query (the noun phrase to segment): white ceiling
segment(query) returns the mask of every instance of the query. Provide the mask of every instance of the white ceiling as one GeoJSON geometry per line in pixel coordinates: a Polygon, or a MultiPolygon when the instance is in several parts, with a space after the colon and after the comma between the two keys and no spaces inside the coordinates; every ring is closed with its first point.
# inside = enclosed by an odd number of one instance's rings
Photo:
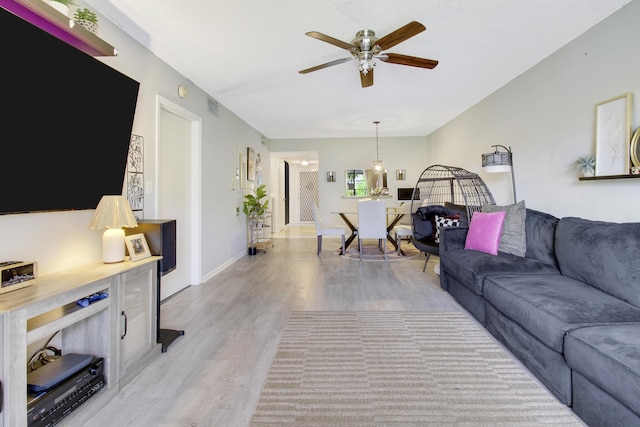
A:
{"type": "Polygon", "coordinates": [[[375,136],[374,120],[380,120],[379,136],[426,136],[516,77],[632,0],[249,0],[135,0],[85,0],[88,5],[98,11],[269,139],[356,137],[375,136]],[[440,64],[432,70],[378,62],[372,87],[361,88],[356,62],[352,61],[303,75],[297,71],[337,59],[349,57],[348,51],[305,35],[309,31],[316,31],[349,43],[360,29],[373,29],[379,38],[414,20],[426,25],[427,30],[385,51],[438,60],[440,64]]]}

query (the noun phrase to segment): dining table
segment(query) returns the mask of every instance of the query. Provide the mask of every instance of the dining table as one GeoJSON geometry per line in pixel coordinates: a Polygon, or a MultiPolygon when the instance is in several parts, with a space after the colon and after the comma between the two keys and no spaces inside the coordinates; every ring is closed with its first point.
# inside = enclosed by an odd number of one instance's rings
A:
{"type": "MultiPolygon", "coordinates": [[[[391,232],[393,229],[405,214],[399,211],[398,209],[388,208],[387,213],[388,219],[386,228],[387,232],[387,239],[393,246],[398,251],[398,243],[393,237],[391,232]]],[[[345,242],[345,252],[349,246],[357,237],[357,227],[348,216],[351,215],[358,216],[358,211],[337,211],[330,213],[339,215],[343,221],[351,231],[351,233],[345,242]]],[[[405,256],[404,250],[400,249],[400,255],[405,256]]],[[[343,255],[341,247],[340,249],[340,255],[343,255]]]]}

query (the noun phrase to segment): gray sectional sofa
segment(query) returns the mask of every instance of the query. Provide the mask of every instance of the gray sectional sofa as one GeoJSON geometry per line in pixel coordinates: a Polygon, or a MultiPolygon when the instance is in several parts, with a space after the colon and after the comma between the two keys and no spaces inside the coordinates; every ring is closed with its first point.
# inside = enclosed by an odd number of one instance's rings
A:
{"type": "Polygon", "coordinates": [[[640,426],[640,223],[611,223],[571,217],[559,219],[551,215],[523,207],[526,250],[524,256],[499,251],[497,255],[464,249],[468,227],[449,227],[441,230],[440,251],[440,286],[448,292],[535,374],[559,400],[568,406],[589,426],[640,426]]]}

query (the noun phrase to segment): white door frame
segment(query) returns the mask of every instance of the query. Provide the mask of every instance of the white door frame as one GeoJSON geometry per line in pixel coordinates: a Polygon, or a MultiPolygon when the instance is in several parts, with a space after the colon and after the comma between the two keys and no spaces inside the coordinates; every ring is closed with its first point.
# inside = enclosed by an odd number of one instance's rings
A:
{"type": "MultiPolygon", "coordinates": [[[[190,197],[191,203],[190,210],[191,228],[189,237],[190,241],[191,261],[189,277],[192,285],[200,284],[202,279],[201,268],[201,231],[202,227],[201,220],[201,208],[202,204],[201,195],[202,169],[201,161],[202,141],[202,121],[201,117],[164,97],[157,95],[156,110],[156,142],[159,141],[160,119],[160,111],[164,110],[183,118],[191,123],[191,139],[190,144],[191,148],[190,169],[190,186],[191,192],[190,197]]],[[[156,143],[155,158],[156,170],[155,183],[159,182],[159,144],[156,143]]],[[[158,215],[160,194],[159,188],[155,200],[154,212],[158,215]]]]}

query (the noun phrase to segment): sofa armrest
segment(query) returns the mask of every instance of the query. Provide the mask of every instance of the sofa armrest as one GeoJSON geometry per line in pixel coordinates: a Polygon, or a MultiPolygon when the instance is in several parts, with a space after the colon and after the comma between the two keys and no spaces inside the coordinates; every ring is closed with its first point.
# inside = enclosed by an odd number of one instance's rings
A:
{"type": "Polygon", "coordinates": [[[444,227],[440,229],[440,250],[441,252],[452,249],[463,249],[465,246],[466,238],[468,231],[469,227],[465,226],[458,226],[454,227],[444,227]]]}

